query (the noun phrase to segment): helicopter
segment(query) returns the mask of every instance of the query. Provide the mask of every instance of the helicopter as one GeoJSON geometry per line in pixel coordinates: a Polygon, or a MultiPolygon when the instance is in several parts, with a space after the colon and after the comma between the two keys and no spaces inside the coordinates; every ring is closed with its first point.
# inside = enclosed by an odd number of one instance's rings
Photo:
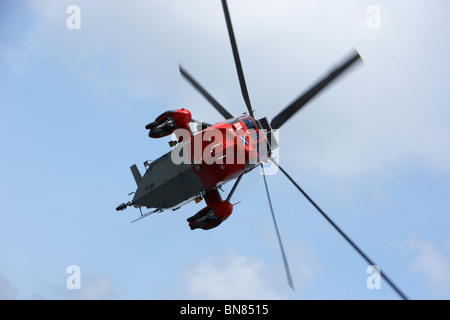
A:
{"type": "MultiPolygon", "coordinates": [[[[233,207],[229,201],[242,176],[257,167],[270,156],[271,147],[267,140],[268,132],[262,128],[261,122],[245,114],[236,118],[231,118],[213,125],[200,124],[206,129],[194,134],[189,127],[192,118],[189,110],[182,108],[177,110],[167,111],[157,117],[155,121],[146,126],[151,138],[160,138],[173,134],[178,138],[169,142],[174,149],[151,163],[147,162],[144,177],[139,171],[136,165],[131,166],[131,170],[137,185],[137,189],[131,202],[120,204],[116,209],[124,210],[127,206],[156,208],[155,212],[169,209],[176,210],[185,204],[193,200],[199,202],[204,199],[207,206],[188,220],[191,229],[200,228],[206,230],[216,227],[224,221],[231,215],[233,207]],[[226,199],[223,199],[217,189],[226,183],[237,178],[235,186],[226,199]]],[[[266,127],[268,122],[262,122],[266,127]]]]}
{"type": "MultiPolygon", "coordinates": [[[[188,82],[223,116],[223,121],[211,124],[192,119],[191,111],[185,108],[166,111],[145,126],[151,139],[157,139],[169,136],[175,136],[175,140],[168,141],[172,150],[152,162],[144,161],[145,171],[143,176],[134,163],[130,168],[137,187],[132,200],[117,206],[116,210],[121,211],[131,206],[140,209],[140,217],[135,222],[152,214],[166,210],[176,210],[191,201],[198,203],[204,199],[207,206],[186,220],[192,230],[198,229],[209,230],[217,227],[231,216],[234,206],[230,201],[243,176],[258,167],[262,168],[262,175],[289,286],[294,290],[294,285],[272,205],[263,165],[272,162],[318,211],[357,252],[370,265],[376,265],[356,244],[309,196],[280,165],[273,153],[279,146],[276,136],[279,129],[300,110],[329,85],[351,67],[363,59],[355,49],[333,68],[276,115],[269,123],[267,117],[255,118],[248,91],[226,0],[221,0],[241,91],[247,110],[241,116],[234,116],[226,109],[196,80],[179,64],[179,70],[182,77],[188,82]],[[224,200],[220,194],[221,186],[234,180],[234,185],[224,200]],[[197,124],[197,133],[191,130],[190,123],[197,124]],[[142,213],[142,208],[153,209],[146,213],[142,213]]],[[[381,276],[401,298],[407,299],[406,295],[401,291],[385,273],[380,271],[381,276]]]]}

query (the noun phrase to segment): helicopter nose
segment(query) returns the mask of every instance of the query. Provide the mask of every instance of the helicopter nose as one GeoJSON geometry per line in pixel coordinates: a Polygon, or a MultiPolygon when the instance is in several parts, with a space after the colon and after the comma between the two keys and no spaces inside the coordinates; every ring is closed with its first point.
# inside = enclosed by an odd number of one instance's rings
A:
{"type": "Polygon", "coordinates": [[[150,130],[157,126],[158,124],[158,122],[156,121],[154,121],[150,123],[145,126],[145,129],[150,130]]]}

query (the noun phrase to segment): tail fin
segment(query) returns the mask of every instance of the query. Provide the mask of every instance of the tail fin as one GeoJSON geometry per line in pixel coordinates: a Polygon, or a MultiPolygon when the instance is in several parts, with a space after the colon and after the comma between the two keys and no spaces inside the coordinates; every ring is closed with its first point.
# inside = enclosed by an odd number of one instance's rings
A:
{"type": "Polygon", "coordinates": [[[132,172],[132,173],[137,185],[141,182],[142,178],[142,176],[137,167],[136,164],[133,164],[130,168],[132,172]]]}

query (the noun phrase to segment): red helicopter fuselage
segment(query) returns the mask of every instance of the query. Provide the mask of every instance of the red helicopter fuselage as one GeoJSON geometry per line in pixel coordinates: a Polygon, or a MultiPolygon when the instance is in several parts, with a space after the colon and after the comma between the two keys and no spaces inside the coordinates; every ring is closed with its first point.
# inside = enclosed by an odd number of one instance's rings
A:
{"type": "Polygon", "coordinates": [[[188,219],[189,224],[192,229],[198,228],[209,229],[216,226],[226,219],[231,215],[233,206],[228,201],[221,198],[217,188],[226,183],[250,171],[256,167],[270,156],[265,133],[261,128],[260,124],[248,115],[229,119],[210,126],[196,133],[192,132],[189,125],[192,120],[190,111],[184,108],[164,113],[146,127],[150,129],[149,136],[153,138],[159,138],[175,134],[176,140],[169,143],[173,147],[172,151],[149,164],[143,177],[139,173],[136,166],[132,166],[132,171],[138,186],[131,204],[136,207],[142,207],[162,209],[177,209],[182,205],[194,199],[205,199],[207,206],[192,217],[188,219]]]}

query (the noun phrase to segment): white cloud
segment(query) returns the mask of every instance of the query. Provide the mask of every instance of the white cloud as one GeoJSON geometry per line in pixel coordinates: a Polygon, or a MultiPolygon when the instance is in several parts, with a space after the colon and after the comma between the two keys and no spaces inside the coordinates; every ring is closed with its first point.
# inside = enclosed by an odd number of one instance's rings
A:
{"type": "Polygon", "coordinates": [[[59,285],[57,286],[47,283],[43,286],[45,287],[52,288],[51,292],[43,293],[40,292],[28,294],[23,292],[30,288],[21,287],[21,288],[14,285],[6,278],[0,277],[0,300],[6,300],[25,299],[38,300],[53,299],[76,300],[104,300],[117,299],[118,297],[113,281],[105,276],[98,274],[94,274],[82,279],[81,285],[81,289],[76,289],[70,290],[59,285]]]}
{"type": "MultiPolygon", "coordinates": [[[[186,265],[181,273],[177,283],[181,285],[181,291],[182,298],[189,299],[283,299],[289,299],[294,292],[288,286],[281,258],[276,252],[275,256],[277,260],[269,262],[255,257],[237,253],[233,251],[226,251],[200,261],[194,264],[186,265]]],[[[288,259],[296,293],[304,293],[310,283],[321,269],[313,253],[305,244],[300,243],[300,248],[295,249],[293,245],[288,247],[289,251],[288,259]]]]}
{"type": "Polygon", "coordinates": [[[424,275],[431,293],[436,296],[440,296],[450,294],[450,257],[449,253],[439,249],[438,244],[425,240],[420,240],[416,238],[411,240],[410,241],[410,246],[418,253],[411,265],[413,272],[424,275]]]}
{"type": "Polygon", "coordinates": [[[99,274],[88,276],[86,280],[82,280],[81,289],[67,290],[65,293],[65,299],[86,300],[108,300],[117,298],[116,290],[112,281],[108,278],[99,274]]]}
{"type": "Polygon", "coordinates": [[[12,300],[17,298],[17,288],[13,287],[9,281],[8,279],[0,277],[0,300],[12,300]]]}
{"type": "Polygon", "coordinates": [[[272,287],[271,284],[268,265],[259,259],[231,252],[228,252],[224,254],[203,260],[194,265],[187,267],[183,272],[182,278],[184,279],[184,296],[188,299],[283,299],[287,297],[272,287]]]}
{"type": "MultiPolygon", "coordinates": [[[[447,66],[440,67],[439,59],[447,56],[439,36],[423,38],[424,31],[441,32],[408,17],[414,14],[425,19],[430,12],[421,7],[409,5],[407,15],[399,14],[406,8],[400,3],[382,6],[382,30],[372,32],[366,28],[367,5],[362,3],[306,2],[284,0],[280,2],[267,1],[230,3],[230,10],[252,101],[258,116],[267,116],[269,120],[343,56],[353,45],[361,52],[366,64],[351,70],[281,129],[282,159],[294,159],[299,167],[337,177],[356,177],[364,173],[378,174],[405,162],[422,162],[444,173],[450,172],[448,145],[450,141],[449,125],[445,121],[448,94],[439,82],[445,81],[447,66]],[[433,59],[423,59],[424,51],[438,55],[433,59]],[[426,47],[411,34],[427,43],[426,47]],[[349,17],[342,19],[343,9],[349,17]]],[[[220,120],[216,112],[178,76],[177,63],[181,62],[211,93],[233,113],[244,110],[220,2],[200,0],[187,2],[171,0],[164,3],[136,1],[131,4],[112,5],[105,1],[80,1],[82,30],[69,31],[65,25],[67,1],[32,1],[29,6],[39,15],[41,24],[31,36],[34,49],[42,47],[46,54],[56,56],[74,76],[88,82],[95,92],[105,96],[118,90],[132,97],[160,97],[161,103],[181,103],[206,121],[220,120]]],[[[11,59],[13,51],[5,53],[17,70],[23,70],[26,60],[11,59]]]]}

